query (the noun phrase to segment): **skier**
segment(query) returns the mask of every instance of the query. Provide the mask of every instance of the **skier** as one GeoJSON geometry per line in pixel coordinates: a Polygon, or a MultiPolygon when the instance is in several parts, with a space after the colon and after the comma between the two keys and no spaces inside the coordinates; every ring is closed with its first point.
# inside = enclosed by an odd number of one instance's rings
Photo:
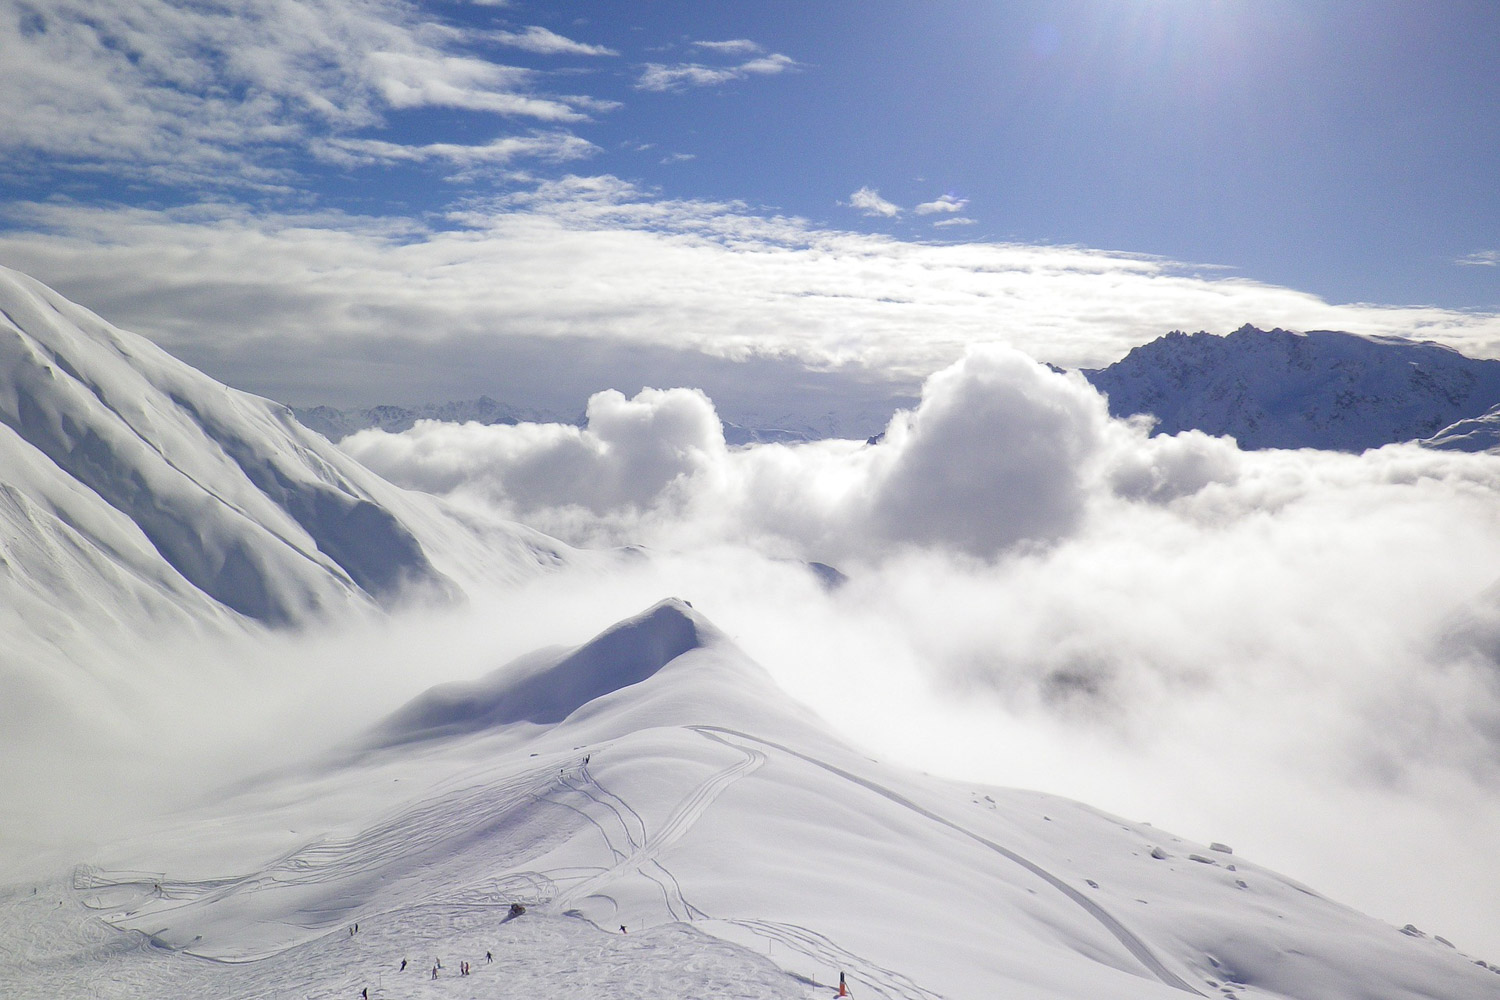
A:
{"type": "Polygon", "coordinates": [[[431,979],[435,981],[438,977],[438,966],[434,965],[431,971],[431,979]]]}
{"type": "Polygon", "coordinates": [[[368,987],[362,989],[361,996],[364,1000],[368,1000],[368,987]]]}
{"type": "Polygon", "coordinates": [[[400,971],[404,972],[404,971],[407,966],[408,962],[406,958],[403,958],[400,965],[400,971]]]}
{"type": "Polygon", "coordinates": [[[493,963],[492,954],[490,951],[486,951],[485,956],[487,964],[493,963]]]}
{"type": "Polygon", "coordinates": [[[626,926],[622,924],[618,927],[622,935],[627,934],[626,926]]]}

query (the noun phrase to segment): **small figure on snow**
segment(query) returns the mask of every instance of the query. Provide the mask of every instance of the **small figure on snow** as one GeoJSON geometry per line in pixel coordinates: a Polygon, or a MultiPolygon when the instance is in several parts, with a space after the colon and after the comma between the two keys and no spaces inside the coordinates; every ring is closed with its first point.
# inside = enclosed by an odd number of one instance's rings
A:
{"type": "Polygon", "coordinates": [[[514,902],[509,906],[508,915],[509,918],[516,918],[526,912],[526,907],[522,904],[518,902],[514,902]]]}
{"type": "Polygon", "coordinates": [[[622,924],[618,927],[622,935],[627,934],[626,926],[622,924]]]}
{"type": "Polygon", "coordinates": [[[361,996],[364,1000],[368,1000],[368,987],[362,989],[361,996]]]}
{"type": "Polygon", "coordinates": [[[403,972],[407,966],[408,962],[406,958],[402,958],[399,971],[403,972]]]}
{"type": "Polygon", "coordinates": [[[438,971],[439,967],[438,965],[434,965],[431,971],[431,979],[435,981],[438,977],[438,971]]]}
{"type": "Polygon", "coordinates": [[[492,955],[491,951],[486,951],[485,956],[487,965],[493,962],[492,955]]]}

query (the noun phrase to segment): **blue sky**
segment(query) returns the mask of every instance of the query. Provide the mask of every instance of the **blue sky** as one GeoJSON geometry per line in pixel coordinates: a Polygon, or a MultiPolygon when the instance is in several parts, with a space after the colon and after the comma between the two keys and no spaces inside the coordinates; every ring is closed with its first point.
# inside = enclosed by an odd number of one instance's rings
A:
{"type": "Polygon", "coordinates": [[[459,357],[485,339],[497,367],[522,340],[572,337],[675,351],[680,362],[629,380],[685,379],[707,363],[790,357],[815,370],[852,366],[912,383],[988,330],[1049,361],[1099,365],[1173,327],[1227,331],[1245,322],[1435,337],[1483,355],[1500,352],[1500,199],[1492,174],[1500,148],[1500,8],[1491,3],[1293,3],[1220,0],[1087,0],[991,3],[629,4],[262,0],[216,8],[158,0],[1,0],[0,260],[30,272],[234,383],[305,403],[319,388],[268,370],[264,344],[282,338],[289,369],[321,371],[328,397],[351,402],[394,390],[394,381],[336,375],[352,348],[391,366],[405,343],[439,396],[478,394],[459,357]],[[513,313],[497,270],[558,254],[552,305],[513,313]],[[1095,283],[983,289],[974,275],[1092,272],[1095,283]],[[782,288],[768,270],[790,253],[827,272],[810,287],[782,288]],[[856,319],[791,308],[807,298],[857,301],[856,319]],[[433,305],[432,288],[463,272],[462,290],[433,305]],[[665,259],[688,243],[699,244],[691,264],[665,259]],[[585,314],[567,305],[612,286],[585,314]],[[406,306],[370,301],[407,287],[406,306]],[[335,269],[350,275],[342,291],[326,283],[335,269]],[[1093,294],[1099,307],[1083,317],[1076,302],[1093,294]],[[1061,257],[1092,252],[1086,268],[1061,257]]]}

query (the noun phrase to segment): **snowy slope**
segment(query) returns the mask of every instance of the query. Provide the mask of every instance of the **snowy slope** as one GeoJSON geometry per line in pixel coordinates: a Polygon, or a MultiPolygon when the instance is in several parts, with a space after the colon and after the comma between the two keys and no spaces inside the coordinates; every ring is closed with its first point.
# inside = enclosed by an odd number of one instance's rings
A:
{"type": "Polygon", "coordinates": [[[842,970],[859,998],[1161,998],[1182,995],[1321,998],[1475,998],[1500,996],[1500,976],[1438,941],[1377,923],[1235,855],[1040,793],[961,786],[884,765],[841,743],[687,603],[667,600],[577,649],[541,651],[471,682],[431,690],[381,722],[359,744],[304,772],[279,775],[207,805],[172,827],[109,849],[64,880],[0,892],[0,994],[9,997],[259,996],[490,997],[584,993],[595,997],[826,996],[842,970]]]}
{"type": "Polygon", "coordinates": [[[1190,429],[1234,437],[1245,448],[1317,448],[1355,452],[1389,443],[1429,437],[1456,421],[1478,417],[1500,401],[1500,361],[1473,359],[1438,344],[1326,331],[1296,333],[1279,329],[1263,331],[1247,325],[1226,336],[1174,332],[1135,349],[1110,367],[1083,372],[1091,383],[1108,396],[1111,413],[1119,417],[1142,413],[1157,417],[1156,433],[1171,434],[1190,429]]]}
{"type": "Polygon", "coordinates": [[[1469,452],[1492,451],[1500,446],[1500,403],[1478,416],[1457,421],[1420,442],[1424,446],[1439,449],[1469,452]]]}
{"type": "Polygon", "coordinates": [[[458,518],[430,499],[393,488],[295,421],[286,407],[227,388],[15,271],[0,268],[0,605],[33,632],[55,635],[60,642],[86,641],[70,623],[85,620],[151,629],[165,623],[251,620],[271,624],[303,622],[341,611],[389,604],[412,592],[448,593],[478,561],[462,554],[480,537],[489,547],[486,572],[518,574],[559,556],[561,546],[525,529],[458,518]]]}

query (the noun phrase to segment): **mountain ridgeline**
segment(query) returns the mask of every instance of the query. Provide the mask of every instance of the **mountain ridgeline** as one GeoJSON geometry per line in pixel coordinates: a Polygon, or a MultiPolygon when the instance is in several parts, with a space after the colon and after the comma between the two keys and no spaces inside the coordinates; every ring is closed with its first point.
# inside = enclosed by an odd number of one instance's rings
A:
{"type": "Polygon", "coordinates": [[[1471,358],[1437,343],[1327,331],[1296,333],[1280,329],[1265,331],[1246,325],[1226,336],[1174,332],[1135,349],[1110,367],[1082,372],[1108,399],[1113,416],[1148,414],[1156,418],[1155,433],[1171,434],[1190,429],[1234,437],[1243,448],[1314,448],[1354,452],[1395,442],[1437,438],[1436,445],[1474,450],[1487,446],[1471,435],[1456,442],[1448,427],[1483,416],[1500,402],[1500,361],[1471,358]]]}
{"type": "MultiPolygon", "coordinates": [[[[178,361],[143,338],[119,329],[25,275],[0,267],[0,512],[0,600],[23,621],[97,617],[119,620],[248,619],[274,625],[302,622],[347,607],[387,605],[414,591],[455,593],[454,581],[432,561],[463,528],[432,500],[395,488],[301,425],[281,404],[231,389],[178,361]]],[[[524,529],[515,528],[519,548],[525,548],[524,529]]]]}

